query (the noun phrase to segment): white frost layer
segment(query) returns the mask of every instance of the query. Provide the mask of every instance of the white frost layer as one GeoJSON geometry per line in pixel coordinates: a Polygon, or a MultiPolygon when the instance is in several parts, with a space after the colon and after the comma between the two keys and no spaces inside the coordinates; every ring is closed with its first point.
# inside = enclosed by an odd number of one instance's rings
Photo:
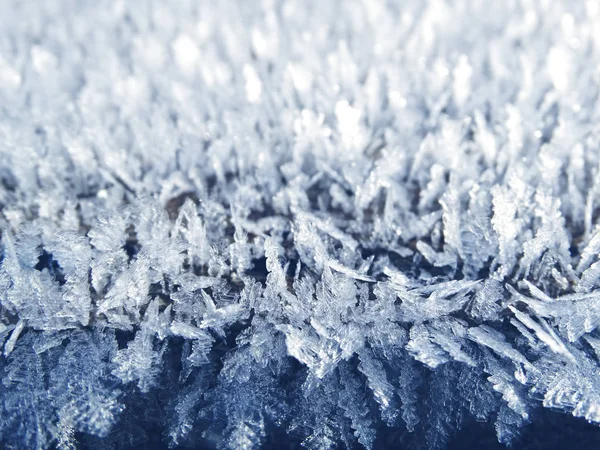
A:
{"type": "MultiPolygon", "coordinates": [[[[0,362],[7,406],[0,417],[0,439],[14,437],[27,448],[72,447],[75,431],[106,437],[123,411],[115,386],[135,383],[144,393],[157,387],[168,339],[184,339],[190,350],[182,357],[181,384],[198,372],[198,390],[225,403],[222,448],[259,448],[267,433],[265,421],[275,422],[301,436],[308,448],[361,444],[372,448],[380,421],[414,430],[423,424],[429,447],[443,444],[449,419],[423,412],[463,407],[480,420],[495,420],[500,441],[513,439],[533,408],[545,406],[599,423],[600,226],[600,2],[555,1],[264,1],[260,2],[32,1],[0,1],[0,336],[4,357],[0,362]],[[429,399],[419,399],[419,372],[433,370],[429,399]],[[272,379],[303,377],[292,394],[272,386],[272,379]],[[62,348],[58,373],[48,377],[46,361],[62,348]],[[133,333],[125,348],[119,348],[113,331],[133,333]],[[290,356],[308,370],[291,375],[290,356]],[[36,407],[28,398],[45,398],[54,406],[36,407]],[[294,407],[278,406],[284,396],[294,407]],[[223,363],[215,369],[216,352],[223,363]]],[[[179,397],[168,436],[172,444],[184,441],[198,415],[200,393],[179,397]]]]}

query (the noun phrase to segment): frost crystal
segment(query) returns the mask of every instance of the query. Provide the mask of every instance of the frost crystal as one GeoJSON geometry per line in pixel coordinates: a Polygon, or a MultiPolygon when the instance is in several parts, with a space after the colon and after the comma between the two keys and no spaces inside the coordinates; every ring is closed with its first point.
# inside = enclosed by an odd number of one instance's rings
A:
{"type": "Polygon", "coordinates": [[[3,0],[0,7],[0,447],[10,449],[137,448],[141,446],[234,449],[285,448],[444,448],[477,421],[503,444],[516,445],[544,420],[575,416],[598,440],[600,419],[600,113],[600,3],[559,1],[316,1],[48,2],[3,0]]]}

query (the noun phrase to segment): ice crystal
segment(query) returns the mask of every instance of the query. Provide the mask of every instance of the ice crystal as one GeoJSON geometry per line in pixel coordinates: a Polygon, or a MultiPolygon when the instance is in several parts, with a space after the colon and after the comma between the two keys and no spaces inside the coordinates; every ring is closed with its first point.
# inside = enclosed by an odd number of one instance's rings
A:
{"type": "Polygon", "coordinates": [[[132,448],[141,445],[226,449],[282,448],[281,442],[311,448],[444,448],[462,428],[477,420],[494,428],[500,443],[511,444],[548,409],[600,424],[600,147],[598,90],[600,55],[600,3],[559,1],[320,1],[46,2],[4,0],[0,6],[0,447],[14,449],[132,448]]]}

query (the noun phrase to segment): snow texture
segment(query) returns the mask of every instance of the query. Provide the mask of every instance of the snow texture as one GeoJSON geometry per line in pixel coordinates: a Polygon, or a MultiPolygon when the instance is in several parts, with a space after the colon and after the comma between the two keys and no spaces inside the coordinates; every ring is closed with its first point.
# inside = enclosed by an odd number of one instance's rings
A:
{"type": "Polygon", "coordinates": [[[281,448],[281,441],[311,449],[386,448],[385,434],[396,429],[396,444],[412,448],[444,448],[460,428],[473,421],[494,424],[498,441],[509,445],[545,408],[600,424],[600,1],[537,0],[279,1],[182,1],[0,0],[0,440],[5,449],[126,449],[145,444],[156,429],[163,447],[238,449],[281,448]]]}

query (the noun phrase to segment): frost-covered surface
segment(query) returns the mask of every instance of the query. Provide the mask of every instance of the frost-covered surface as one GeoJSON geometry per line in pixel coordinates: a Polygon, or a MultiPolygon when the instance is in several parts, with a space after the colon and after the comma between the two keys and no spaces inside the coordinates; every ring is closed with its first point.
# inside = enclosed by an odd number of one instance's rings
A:
{"type": "Polygon", "coordinates": [[[386,447],[385,435],[394,429],[394,445],[442,449],[461,425],[475,420],[494,424],[499,442],[508,443],[545,408],[600,423],[600,125],[600,3],[596,1],[374,1],[59,1],[0,1],[0,300],[1,384],[0,439],[6,449],[130,448],[144,442],[150,429],[162,433],[163,445],[249,449],[299,443],[310,449],[386,447]]]}

